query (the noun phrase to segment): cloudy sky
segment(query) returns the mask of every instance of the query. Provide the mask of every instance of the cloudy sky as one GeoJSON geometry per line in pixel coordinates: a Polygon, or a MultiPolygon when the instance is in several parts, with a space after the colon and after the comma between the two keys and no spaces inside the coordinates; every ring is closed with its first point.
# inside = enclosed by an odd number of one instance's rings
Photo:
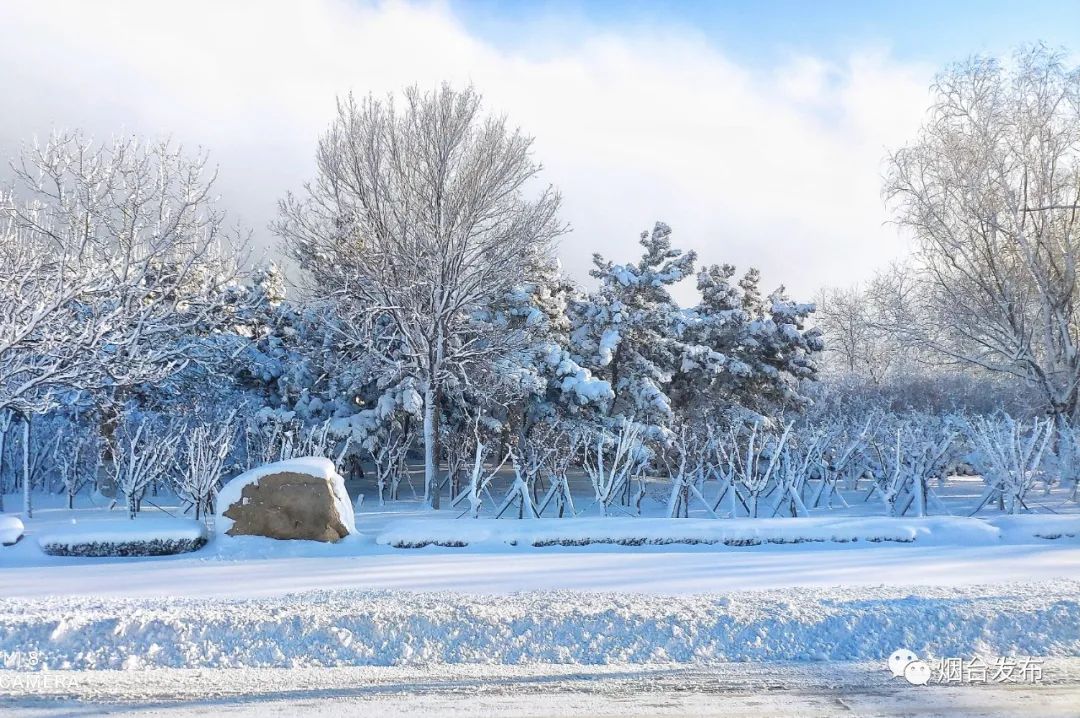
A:
{"type": "Polygon", "coordinates": [[[8,0],[0,3],[0,156],[11,157],[21,143],[60,127],[80,127],[99,137],[121,132],[171,136],[189,146],[205,146],[220,169],[219,192],[233,219],[252,227],[263,247],[274,245],[266,228],[279,197],[311,176],[315,141],[331,118],[335,96],[349,91],[387,93],[409,84],[472,83],[484,94],[486,103],[534,136],[545,179],[561,188],[571,232],[560,249],[566,271],[584,280],[594,249],[622,262],[636,256],[635,236],[660,218],[673,225],[679,245],[697,250],[705,260],[759,266],[769,285],[785,283],[794,295],[807,297],[823,285],[844,285],[862,279],[905,251],[906,241],[889,225],[879,190],[883,155],[913,136],[926,109],[928,84],[940,66],[974,52],[1005,53],[1019,43],[1037,41],[1080,49],[1080,2],[922,2],[571,2],[361,2],[357,0],[307,0],[303,2],[67,2],[8,0]]]}

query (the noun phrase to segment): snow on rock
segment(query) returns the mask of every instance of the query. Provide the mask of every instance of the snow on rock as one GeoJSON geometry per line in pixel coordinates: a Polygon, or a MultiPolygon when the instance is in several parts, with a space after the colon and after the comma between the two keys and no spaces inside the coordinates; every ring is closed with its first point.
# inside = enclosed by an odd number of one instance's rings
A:
{"type": "Polygon", "coordinates": [[[532,592],[505,596],[341,590],[302,593],[284,597],[241,600],[45,598],[0,600],[0,655],[13,665],[24,665],[33,653],[40,669],[211,668],[451,664],[515,664],[544,662],[565,664],[650,663],[712,664],[730,661],[837,661],[883,659],[901,645],[923,656],[1080,656],[1080,581],[1064,581],[962,587],[848,587],[758,591],[664,597],[619,593],[532,592]]]}
{"type": "Polygon", "coordinates": [[[1048,539],[1080,535],[1080,516],[1060,517],[1055,521],[1042,521],[1047,517],[1039,516],[1028,522],[995,522],[974,518],[940,517],[910,518],[874,517],[826,517],[722,520],[698,519],[637,518],[630,520],[603,518],[548,519],[517,521],[486,519],[468,521],[443,519],[419,521],[403,520],[391,523],[375,537],[378,544],[402,548],[412,548],[434,545],[459,547],[480,544],[532,545],[536,546],[606,544],[640,545],[653,544],[720,544],[732,546],[818,542],[917,543],[921,545],[976,545],[997,544],[1004,540],[1048,539]]]}
{"type": "Polygon", "coordinates": [[[355,535],[356,531],[353,507],[344,485],[344,479],[337,472],[333,462],[323,457],[300,457],[264,465],[250,470],[236,477],[223,486],[217,497],[217,510],[215,530],[219,536],[223,536],[234,526],[234,521],[223,514],[229,507],[242,501],[242,493],[245,487],[258,484],[261,479],[271,475],[288,472],[308,475],[327,480],[330,484],[333,495],[334,504],[340,519],[350,535],[355,535]]]}
{"type": "Polygon", "coordinates": [[[24,526],[21,520],[15,515],[0,515],[0,545],[11,545],[16,543],[23,536],[24,530],[24,526]]]}
{"type": "Polygon", "coordinates": [[[205,526],[200,522],[190,519],[141,516],[135,519],[125,517],[81,524],[74,522],[70,525],[44,533],[37,537],[38,546],[46,553],[54,555],[96,556],[132,556],[165,555],[196,550],[206,544],[207,534],[205,526]]]}

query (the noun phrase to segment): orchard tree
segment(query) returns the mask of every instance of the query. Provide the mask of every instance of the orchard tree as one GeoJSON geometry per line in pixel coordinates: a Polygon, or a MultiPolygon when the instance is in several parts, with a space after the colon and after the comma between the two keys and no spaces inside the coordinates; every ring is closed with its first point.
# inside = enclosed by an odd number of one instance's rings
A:
{"type": "Polygon", "coordinates": [[[335,302],[343,319],[382,342],[389,331],[400,350],[386,371],[409,373],[422,389],[426,494],[435,508],[439,503],[436,473],[437,411],[441,387],[453,377],[466,383],[476,367],[505,354],[523,340],[519,332],[502,332],[482,318],[486,305],[527,280],[527,268],[540,264],[528,258],[550,255],[554,239],[564,230],[557,217],[560,200],[554,189],[534,186],[540,167],[532,158],[532,139],[509,127],[505,118],[483,114],[480,96],[471,89],[456,91],[445,85],[431,93],[410,87],[401,99],[367,97],[358,102],[351,95],[338,103],[337,117],[318,143],[316,178],[299,197],[289,194],[280,204],[280,217],[275,226],[292,256],[308,274],[312,295],[335,302]]]}

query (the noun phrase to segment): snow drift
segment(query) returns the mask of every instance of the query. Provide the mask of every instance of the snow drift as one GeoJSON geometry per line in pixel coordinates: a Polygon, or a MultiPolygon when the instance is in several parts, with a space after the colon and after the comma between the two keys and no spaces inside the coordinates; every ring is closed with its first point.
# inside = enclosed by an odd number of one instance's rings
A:
{"type": "Polygon", "coordinates": [[[593,544],[646,545],[691,544],[742,546],[831,542],[842,543],[917,543],[921,545],[983,545],[1044,539],[1073,538],[1080,535],[1080,516],[1006,516],[989,519],[950,517],[903,518],[881,517],[823,517],[759,519],[576,518],[568,519],[503,520],[483,519],[478,520],[452,519],[402,520],[390,524],[375,537],[378,544],[399,548],[418,548],[430,545],[456,547],[480,545],[583,546],[593,544]]]}
{"type": "Polygon", "coordinates": [[[0,515],[0,546],[16,544],[23,535],[24,531],[24,526],[21,520],[17,516],[11,515],[0,515]]]}
{"type": "Polygon", "coordinates": [[[342,591],[296,594],[276,599],[226,600],[124,600],[80,599],[0,600],[0,653],[10,666],[25,665],[28,654],[36,653],[41,669],[103,669],[157,667],[287,667],[451,663],[508,664],[540,662],[572,664],[840,660],[882,659],[901,645],[923,656],[1080,656],[1080,581],[1065,581],[956,588],[846,588],[755,591],[680,597],[544,592],[498,596],[429,593],[342,591]]]}

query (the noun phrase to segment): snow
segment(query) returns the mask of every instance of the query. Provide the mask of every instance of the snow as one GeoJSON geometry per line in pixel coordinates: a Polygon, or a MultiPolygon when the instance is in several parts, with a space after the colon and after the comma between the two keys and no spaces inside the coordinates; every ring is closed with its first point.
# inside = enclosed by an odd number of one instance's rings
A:
{"type": "Polygon", "coordinates": [[[84,525],[74,522],[66,527],[56,528],[37,536],[37,544],[43,548],[50,545],[70,547],[79,545],[95,543],[128,543],[158,540],[181,541],[193,541],[206,537],[206,528],[202,523],[191,519],[141,516],[133,520],[125,516],[102,521],[95,521],[84,525]]]}
{"type": "Polygon", "coordinates": [[[25,541],[0,553],[0,597],[33,599],[46,596],[155,597],[177,596],[229,598],[273,597],[311,589],[369,589],[504,595],[522,591],[570,590],[584,592],[627,592],[664,596],[757,589],[851,586],[957,586],[1024,581],[1046,581],[1080,576],[1080,546],[1075,539],[971,547],[884,543],[767,545],[746,547],[671,545],[661,546],[510,547],[503,544],[450,548],[396,549],[378,545],[362,534],[356,541],[333,544],[276,541],[258,537],[236,537],[228,541],[213,541],[199,552],[163,558],[111,560],[44,556],[32,541],[25,541]]]}
{"type": "Polygon", "coordinates": [[[623,520],[606,518],[548,519],[516,521],[433,519],[425,521],[404,520],[389,524],[375,539],[378,544],[398,547],[449,546],[496,544],[536,546],[602,544],[722,544],[731,546],[820,542],[895,542],[925,545],[995,545],[1006,539],[1016,542],[1037,538],[1050,539],[1080,535],[1080,515],[1052,517],[1002,517],[990,520],[974,518],[936,517],[906,519],[883,517],[815,517],[796,519],[730,519],[726,520],[643,518],[623,520]]]}
{"type": "Polygon", "coordinates": [[[14,544],[21,538],[24,532],[24,525],[16,515],[0,515],[0,546],[14,544]]]}
{"type": "MultiPolygon", "coordinates": [[[[12,688],[7,701],[0,686],[0,711],[14,718],[68,718],[79,715],[171,716],[178,718],[221,716],[232,718],[295,715],[301,709],[305,718],[338,718],[343,715],[427,718],[434,716],[631,716],[691,716],[765,718],[833,716],[840,710],[858,716],[1027,716],[1036,704],[1041,718],[1075,718],[1080,698],[1080,659],[1052,658],[1044,660],[1043,684],[975,684],[916,689],[882,669],[881,661],[810,663],[724,663],[706,666],[678,664],[580,666],[552,664],[500,665],[435,664],[428,666],[394,666],[247,668],[212,671],[196,669],[159,669],[148,671],[71,671],[24,675],[35,682],[33,698],[12,688]]],[[[16,676],[0,672],[0,684],[14,685],[16,676]]]]}
{"type": "Polygon", "coordinates": [[[268,464],[252,469],[236,477],[223,486],[217,497],[216,533],[220,537],[227,537],[226,533],[233,525],[233,521],[222,513],[231,506],[241,501],[243,489],[249,485],[256,485],[265,476],[285,472],[292,472],[310,475],[328,480],[331,485],[335,506],[341,520],[351,536],[356,533],[355,520],[352,503],[345,488],[344,481],[330,460],[322,457],[299,457],[268,464]]]}
{"type": "Polygon", "coordinates": [[[422,411],[423,405],[423,398],[414,388],[408,387],[402,393],[402,397],[401,402],[403,411],[414,415],[419,416],[422,411]]]}
{"type": "Polygon", "coordinates": [[[0,652],[9,667],[25,665],[32,654],[37,660],[34,669],[122,669],[160,667],[215,668],[317,666],[559,663],[564,664],[707,664],[735,661],[844,661],[885,658],[900,645],[922,656],[1080,656],[1080,581],[1062,580],[1057,582],[952,588],[842,588],[720,593],[662,599],[641,594],[540,592],[491,597],[454,593],[413,593],[357,591],[315,591],[275,598],[242,600],[50,598],[0,600],[0,652]]]}
{"type": "Polygon", "coordinates": [[[613,358],[614,352],[620,341],[621,337],[618,329],[614,328],[608,328],[604,330],[600,340],[598,350],[601,366],[606,366],[610,364],[613,358]]]}

